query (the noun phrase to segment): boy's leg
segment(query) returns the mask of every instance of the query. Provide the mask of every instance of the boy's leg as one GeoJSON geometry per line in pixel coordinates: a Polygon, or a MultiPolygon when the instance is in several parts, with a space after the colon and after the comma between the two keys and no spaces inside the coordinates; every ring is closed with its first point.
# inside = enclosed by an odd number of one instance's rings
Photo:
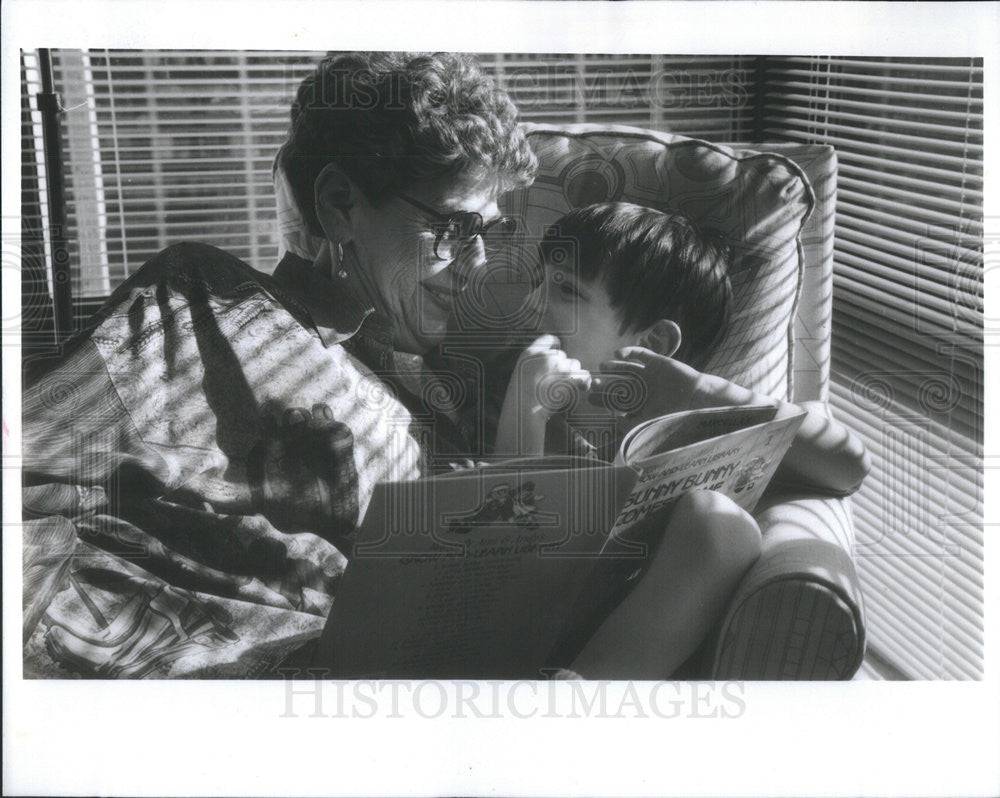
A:
{"type": "Polygon", "coordinates": [[[692,491],[679,500],[647,572],[599,628],[570,667],[588,679],[632,679],[651,680],[668,678],[696,649],[725,608],[741,577],[759,556],[761,543],[760,530],[753,518],[727,497],[712,491],[692,491]]]}

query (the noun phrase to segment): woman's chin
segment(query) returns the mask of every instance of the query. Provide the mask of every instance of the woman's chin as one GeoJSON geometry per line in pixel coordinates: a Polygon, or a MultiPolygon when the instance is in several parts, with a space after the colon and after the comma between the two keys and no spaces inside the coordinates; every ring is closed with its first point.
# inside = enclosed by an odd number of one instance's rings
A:
{"type": "Polygon", "coordinates": [[[441,320],[436,319],[421,319],[416,329],[409,329],[406,335],[401,336],[397,344],[397,348],[416,354],[426,353],[445,340],[448,333],[448,327],[447,320],[441,320]]]}

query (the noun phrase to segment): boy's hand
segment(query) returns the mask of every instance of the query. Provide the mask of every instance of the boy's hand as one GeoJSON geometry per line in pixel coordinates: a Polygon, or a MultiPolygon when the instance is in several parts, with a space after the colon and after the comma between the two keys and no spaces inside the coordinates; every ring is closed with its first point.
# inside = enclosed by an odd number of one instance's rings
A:
{"type": "MultiPolygon", "coordinates": [[[[776,404],[779,415],[799,411],[799,407],[751,391],[722,378],[702,373],[680,362],[641,347],[627,347],[617,352],[617,359],[603,363],[589,398],[595,404],[603,404],[622,413],[624,429],[666,413],[730,405],[776,404]],[[620,406],[626,393],[634,409],[620,406]]],[[[814,402],[801,406],[808,412],[782,462],[776,477],[795,484],[845,495],[856,490],[870,469],[870,460],[859,437],[829,416],[824,403],[814,402]]]]}
{"type": "Polygon", "coordinates": [[[606,406],[624,415],[630,426],[661,415],[729,403],[724,391],[717,390],[716,380],[679,361],[642,347],[634,346],[618,350],[616,359],[601,363],[601,373],[589,397],[590,402],[599,406],[606,406]]]}
{"type": "Polygon", "coordinates": [[[560,348],[559,339],[552,335],[543,335],[534,341],[522,354],[518,360],[512,377],[511,388],[516,389],[521,403],[521,412],[548,416],[572,407],[578,397],[589,389],[591,384],[590,372],[582,368],[578,360],[570,358],[560,348]]]}
{"type": "Polygon", "coordinates": [[[555,413],[571,408],[592,383],[590,373],[582,368],[578,361],[570,358],[559,348],[560,342],[554,335],[544,335],[535,340],[519,357],[509,384],[499,419],[495,453],[519,455],[544,454],[545,430],[547,420],[555,413]]]}

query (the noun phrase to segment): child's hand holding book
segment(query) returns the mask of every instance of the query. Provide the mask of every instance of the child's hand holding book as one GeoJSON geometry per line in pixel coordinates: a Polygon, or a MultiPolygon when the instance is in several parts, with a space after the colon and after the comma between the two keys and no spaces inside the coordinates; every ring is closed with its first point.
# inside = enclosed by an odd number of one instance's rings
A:
{"type": "Polygon", "coordinates": [[[835,493],[847,494],[855,491],[870,469],[870,461],[859,438],[832,418],[822,402],[808,402],[799,406],[753,392],[721,377],[706,374],[676,360],[642,347],[627,347],[618,351],[619,359],[602,364],[602,370],[623,374],[640,381],[647,399],[625,416],[625,426],[630,428],[644,421],[675,412],[719,407],[769,404],[778,408],[778,418],[805,409],[806,415],[779,471],[779,478],[785,482],[835,493]]]}
{"type": "Polygon", "coordinates": [[[600,373],[588,398],[591,404],[606,406],[625,415],[627,428],[658,416],[700,408],[743,403],[727,401],[724,397],[716,401],[711,392],[715,387],[710,377],[679,361],[641,346],[630,346],[616,351],[617,358],[602,363],[600,373]],[[619,389],[625,396],[617,401],[612,394],[619,389]],[[622,388],[623,380],[632,383],[628,389],[622,388]]]}

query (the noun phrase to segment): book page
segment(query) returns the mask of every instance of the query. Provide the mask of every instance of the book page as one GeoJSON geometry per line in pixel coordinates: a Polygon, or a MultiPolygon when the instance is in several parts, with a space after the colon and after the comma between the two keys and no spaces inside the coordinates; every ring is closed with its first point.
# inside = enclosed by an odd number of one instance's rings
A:
{"type": "MultiPolygon", "coordinates": [[[[806,413],[801,412],[685,446],[679,449],[632,462],[639,474],[636,484],[620,510],[608,544],[628,549],[628,530],[652,516],[660,517],[675,500],[690,490],[701,489],[720,491],[748,511],[752,510],[791,443],[806,413]]],[[[705,422],[711,424],[717,419],[729,420],[727,414],[709,415],[701,416],[705,422]]]]}
{"type": "Polygon", "coordinates": [[[753,405],[749,406],[709,408],[672,414],[653,419],[636,426],[625,437],[620,447],[619,460],[623,463],[637,463],[649,457],[678,449],[682,447],[772,420],[778,411],[773,405],[753,405]]]}

